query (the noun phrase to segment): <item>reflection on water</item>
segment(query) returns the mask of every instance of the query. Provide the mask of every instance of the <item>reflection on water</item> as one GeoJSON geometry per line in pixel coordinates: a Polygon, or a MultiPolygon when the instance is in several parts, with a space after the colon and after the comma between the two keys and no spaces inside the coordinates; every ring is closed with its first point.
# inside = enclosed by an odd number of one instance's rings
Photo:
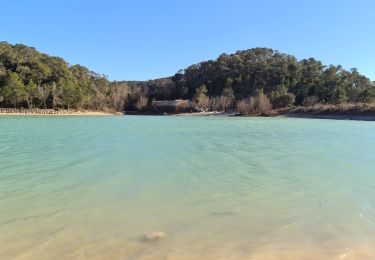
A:
{"type": "Polygon", "coordinates": [[[0,259],[316,259],[375,259],[375,156],[375,122],[269,118],[165,117],[129,117],[32,117],[0,117],[0,259]]]}

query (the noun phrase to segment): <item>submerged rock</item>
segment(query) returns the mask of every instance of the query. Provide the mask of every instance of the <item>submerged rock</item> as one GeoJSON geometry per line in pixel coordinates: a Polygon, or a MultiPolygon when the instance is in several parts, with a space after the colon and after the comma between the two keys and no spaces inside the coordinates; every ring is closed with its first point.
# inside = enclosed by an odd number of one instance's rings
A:
{"type": "Polygon", "coordinates": [[[222,217],[235,215],[237,213],[234,211],[216,211],[209,214],[211,216],[222,217]]]}
{"type": "Polygon", "coordinates": [[[146,237],[144,237],[146,241],[155,241],[160,240],[166,237],[165,233],[164,233],[160,231],[155,231],[150,233],[146,235],[144,236],[146,237]]]}

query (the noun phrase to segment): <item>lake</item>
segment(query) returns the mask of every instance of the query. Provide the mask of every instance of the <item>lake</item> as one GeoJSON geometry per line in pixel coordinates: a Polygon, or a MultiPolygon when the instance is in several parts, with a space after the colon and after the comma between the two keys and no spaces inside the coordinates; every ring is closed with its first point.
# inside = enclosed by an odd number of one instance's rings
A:
{"type": "Polygon", "coordinates": [[[375,259],[375,122],[284,118],[142,116],[74,117],[42,116],[38,117],[6,116],[0,118],[0,259],[375,259]],[[165,233],[165,238],[147,240],[146,235],[156,231],[165,233]]]}

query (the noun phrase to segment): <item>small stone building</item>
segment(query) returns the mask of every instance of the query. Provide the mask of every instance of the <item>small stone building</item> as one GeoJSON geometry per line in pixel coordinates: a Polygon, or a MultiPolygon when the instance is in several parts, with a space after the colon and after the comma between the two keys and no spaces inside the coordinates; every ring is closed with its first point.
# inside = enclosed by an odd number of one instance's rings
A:
{"type": "Polygon", "coordinates": [[[158,101],[154,101],[152,105],[155,110],[161,112],[168,112],[172,113],[185,112],[190,111],[192,108],[192,103],[190,100],[186,100],[178,99],[176,100],[170,100],[158,101]]]}

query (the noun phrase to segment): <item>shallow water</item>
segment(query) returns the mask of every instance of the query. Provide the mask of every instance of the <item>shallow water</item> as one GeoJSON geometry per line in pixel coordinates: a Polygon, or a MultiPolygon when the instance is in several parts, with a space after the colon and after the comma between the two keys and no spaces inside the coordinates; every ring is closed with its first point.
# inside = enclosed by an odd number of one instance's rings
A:
{"type": "Polygon", "coordinates": [[[375,259],[375,122],[274,118],[175,117],[116,116],[112,117],[0,117],[0,259],[375,259]],[[148,242],[143,237],[153,231],[165,232],[166,238],[148,242]]]}

